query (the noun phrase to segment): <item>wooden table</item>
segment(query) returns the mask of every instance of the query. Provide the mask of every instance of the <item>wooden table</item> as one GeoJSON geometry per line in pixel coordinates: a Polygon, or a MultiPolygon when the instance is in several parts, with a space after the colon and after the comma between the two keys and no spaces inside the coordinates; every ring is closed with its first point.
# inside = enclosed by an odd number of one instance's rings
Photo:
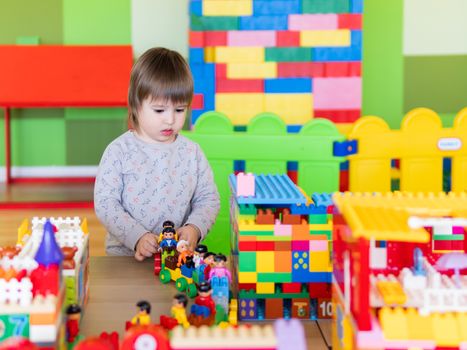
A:
{"type": "MultiPolygon", "coordinates": [[[[152,321],[157,323],[161,314],[170,315],[172,298],[177,292],[174,283],[163,285],[153,274],[153,266],[152,261],[138,262],[132,257],[109,257],[91,257],[90,266],[90,290],[89,301],[85,308],[82,320],[80,332],[85,336],[98,335],[102,332],[116,331],[122,336],[124,332],[125,321],[131,319],[136,313],[136,303],[140,300],[148,300],[152,306],[152,321]]],[[[304,322],[305,330],[309,349],[318,350],[328,350],[330,342],[330,334],[331,324],[329,319],[317,322],[313,321],[304,322]]]]}

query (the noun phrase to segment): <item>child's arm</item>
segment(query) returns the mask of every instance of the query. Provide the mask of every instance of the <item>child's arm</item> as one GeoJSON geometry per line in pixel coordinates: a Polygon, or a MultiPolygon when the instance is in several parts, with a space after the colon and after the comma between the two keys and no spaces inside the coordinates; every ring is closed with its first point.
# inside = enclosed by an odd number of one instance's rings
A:
{"type": "Polygon", "coordinates": [[[134,251],[138,241],[148,230],[132,217],[122,206],[123,178],[122,160],[124,155],[119,145],[113,143],[108,146],[103,155],[100,163],[95,183],[94,194],[94,204],[96,215],[111,235],[128,248],[134,251]]]}
{"type": "Polygon", "coordinates": [[[190,224],[199,230],[200,238],[203,239],[215,221],[220,207],[220,202],[219,195],[213,176],[212,170],[204,154],[199,146],[197,144],[197,155],[198,169],[197,174],[192,174],[197,177],[197,185],[193,196],[191,200],[191,212],[186,221],[186,224],[190,224]]]}

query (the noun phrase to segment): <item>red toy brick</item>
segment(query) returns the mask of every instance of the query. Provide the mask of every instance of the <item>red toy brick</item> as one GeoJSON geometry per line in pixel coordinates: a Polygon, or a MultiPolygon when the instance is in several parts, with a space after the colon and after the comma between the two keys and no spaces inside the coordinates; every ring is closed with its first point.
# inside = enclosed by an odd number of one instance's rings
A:
{"type": "Polygon", "coordinates": [[[325,76],[328,77],[345,77],[349,76],[350,71],[349,62],[326,62],[325,65],[325,76]]]}
{"type": "Polygon", "coordinates": [[[239,251],[256,251],[257,249],[257,242],[255,241],[239,241],[238,243],[239,251]]]}
{"type": "Polygon", "coordinates": [[[298,282],[293,282],[289,283],[282,283],[282,292],[285,293],[299,293],[301,292],[302,284],[298,282]]]}
{"type": "Polygon", "coordinates": [[[361,110],[314,110],[314,118],[325,118],[330,120],[336,123],[350,123],[356,121],[361,115],[361,110]]]}
{"type": "Polygon", "coordinates": [[[292,317],[302,319],[308,319],[310,314],[310,301],[309,299],[299,298],[295,298],[293,299],[292,300],[292,317]]]}
{"type": "Polygon", "coordinates": [[[329,283],[308,283],[308,291],[311,299],[312,298],[330,298],[331,296],[331,284],[329,283]]]}
{"type": "Polygon", "coordinates": [[[275,242],[274,243],[274,251],[291,251],[291,247],[292,247],[291,241],[277,241],[275,242]]]}
{"type": "Polygon", "coordinates": [[[225,63],[219,63],[215,65],[215,74],[216,80],[218,80],[222,78],[227,78],[227,67],[225,63]]]}
{"type": "Polygon", "coordinates": [[[241,290],[247,291],[251,290],[255,290],[256,288],[256,283],[239,283],[238,285],[238,289],[241,290]]]}
{"type": "Polygon", "coordinates": [[[189,43],[190,47],[197,48],[202,48],[205,46],[204,41],[204,32],[200,31],[190,31],[189,34],[189,43]]]}
{"type": "Polygon", "coordinates": [[[216,92],[222,92],[226,93],[235,92],[257,92],[261,93],[264,92],[264,81],[260,79],[224,79],[216,79],[216,92]]]}
{"type": "Polygon", "coordinates": [[[361,62],[356,61],[354,62],[349,62],[349,76],[361,76],[361,62]]]}
{"type": "Polygon", "coordinates": [[[256,224],[263,224],[270,225],[275,223],[275,218],[274,214],[271,209],[265,209],[267,210],[259,209],[258,208],[256,219],[256,224]]]}
{"type": "Polygon", "coordinates": [[[338,28],[341,29],[362,29],[362,15],[360,14],[339,14],[338,17],[338,28]]]}
{"type": "Polygon", "coordinates": [[[274,251],[275,246],[275,242],[273,241],[257,241],[256,243],[257,251],[274,251]]]}
{"type": "Polygon", "coordinates": [[[204,35],[205,41],[204,39],[204,44],[206,47],[213,46],[226,46],[227,44],[227,32],[225,31],[207,31],[203,33],[205,34],[204,35]]]}
{"type": "Polygon", "coordinates": [[[265,318],[268,319],[275,319],[282,318],[284,317],[283,312],[283,299],[279,299],[270,298],[266,299],[265,300],[265,318]]]}
{"type": "Polygon", "coordinates": [[[279,47],[299,47],[300,45],[300,32],[298,31],[277,31],[276,34],[276,46],[279,47]]]}
{"type": "Polygon", "coordinates": [[[204,109],[204,96],[201,94],[194,94],[192,102],[191,107],[193,110],[199,110],[204,109]]]}
{"type": "Polygon", "coordinates": [[[301,223],[301,215],[298,215],[290,214],[290,210],[286,208],[283,210],[282,217],[282,224],[287,225],[300,225],[301,223]]]}
{"type": "Polygon", "coordinates": [[[324,63],[320,62],[278,62],[277,65],[278,73],[278,77],[325,77],[324,63]]]}

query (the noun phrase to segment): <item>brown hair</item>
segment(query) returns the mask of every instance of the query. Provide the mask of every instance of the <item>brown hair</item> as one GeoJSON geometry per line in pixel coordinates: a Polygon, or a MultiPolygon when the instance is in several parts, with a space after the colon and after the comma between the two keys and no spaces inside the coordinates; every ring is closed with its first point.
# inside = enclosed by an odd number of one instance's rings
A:
{"type": "Polygon", "coordinates": [[[185,103],[190,106],[193,95],[193,79],[188,65],[184,58],[177,52],[164,48],[158,48],[148,49],[137,61],[132,68],[128,93],[128,123],[130,127],[138,129],[138,120],[137,113],[143,102],[146,98],[161,99],[172,102],[176,104],[185,103]]]}

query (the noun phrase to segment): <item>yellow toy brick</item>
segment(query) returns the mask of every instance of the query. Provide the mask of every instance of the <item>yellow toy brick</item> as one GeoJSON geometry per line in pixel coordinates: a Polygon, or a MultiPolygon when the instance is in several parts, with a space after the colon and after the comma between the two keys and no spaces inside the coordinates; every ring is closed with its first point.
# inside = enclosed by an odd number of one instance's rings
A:
{"type": "Polygon", "coordinates": [[[216,110],[225,113],[231,119],[232,123],[239,125],[246,125],[256,115],[264,111],[264,94],[258,93],[216,93],[215,100],[216,110]]]}
{"type": "Polygon", "coordinates": [[[467,326],[466,328],[467,322],[467,312],[462,312],[464,313],[459,313],[455,316],[457,316],[457,325],[458,325],[460,341],[463,342],[467,342],[467,326]]]}
{"type": "Polygon", "coordinates": [[[330,272],[332,271],[332,267],[330,262],[330,258],[329,251],[320,251],[316,252],[310,252],[309,271],[312,272],[330,272]]]}
{"type": "Polygon", "coordinates": [[[275,270],[275,259],[274,252],[272,251],[257,251],[257,257],[256,261],[257,265],[256,270],[257,268],[257,272],[274,272],[275,270]]]}
{"type": "Polygon", "coordinates": [[[350,46],[351,42],[351,36],[350,30],[346,29],[339,30],[320,30],[300,31],[300,46],[305,47],[341,47],[350,46]]]}
{"type": "Polygon", "coordinates": [[[277,62],[264,62],[262,63],[233,63],[227,64],[227,77],[230,79],[252,79],[277,78],[277,62]]]}
{"type": "Polygon", "coordinates": [[[459,330],[457,320],[452,313],[436,313],[431,315],[432,319],[433,329],[433,336],[438,347],[458,347],[460,342],[459,330]]]}
{"type": "Polygon", "coordinates": [[[256,293],[259,294],[274,294],[275,292],[275,284],[272,282],[261,282],[256,284],[256,293]]]}
{"type": "Polygon", "coordinates": [[[333,228],[333,226],[332,221],[329,220],[328,223],[324,224],[309,224],[309,230],[311,231],[315,231],[332,230],[333,228]]]}
{"type": "Polygon", "coordinates": [[[204,50],[204,59],[206,62],[207,63],[215,63],[216,56],[216,52],[215,47],[205,47],[204,50]]]}
{"type": "Polygon", "coordinates": [[[273,94],[265,94],[265,99],[264,108],[265,112],[272,112],[278,114],[283,119],[286,124],[304,124],[312,119],[313,119],[313,94],[285,94],[275,93],[273,94]]]}
{"type": "Polygon", "coordinates": [[[407,339],[414,340],[426,340],[431,338],[433,333],[431,317],[429,315],[423,316],[417,310],[413,308],[409,308],[406,312],[408,325],[408,332],[409,338],[407,339]]]}
{"type": "Polygon", "coordinates": [[[239,272],[238,275],[238,279],[239,283],[256,283],[257,281],[257,273],[255,272],[239,272]]]}
{"type": "Polygon", "coordinates": [[[214,48],[214,63],[259,63],[264,62],[265,58],[265,49],[262,47],[230,47],[220,46],[214,48]]]}
{"type": "Polygon", "coordinates": [[[203,16],[249,16],[253,15],[253,7],[252,0],[203,0],[203,8],[202,10],[203,16]]]}
{"type": "Polygon", "coordinates": [[[407,300],[407,296],[404,291],[402,287],[398,281],[377,281],[376,286],[383,299],[385,303],[390,305],[394,304],[401,305],[405,304],[407,300]]]}
{"type": "Polygon", "coordinates": [[[274,231],[274,225],[260,225],[256,224],[255,220],[239,220],[238,226],[241,231],[245,230],[246,231],[274,231]]]}
{"type": "Polygon", "coordinates": [[[408,327],[406,314],[402,308],[397,308],[393,309],[386,307],[384,307],[380,310],[379,317],[380,322],[385,338],[391,340],[403,340],[408,338],[408,327]]]}

